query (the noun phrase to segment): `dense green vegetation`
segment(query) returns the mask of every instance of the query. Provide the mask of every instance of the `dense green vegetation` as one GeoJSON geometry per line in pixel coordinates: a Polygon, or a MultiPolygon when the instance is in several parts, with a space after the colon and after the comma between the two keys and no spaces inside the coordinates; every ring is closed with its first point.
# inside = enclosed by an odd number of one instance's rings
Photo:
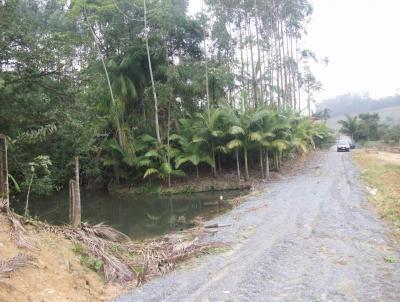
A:
{"type": "Polygon", "coordinates": [[[400,144],[400,124],[389,125],[380,122],[380,118],[379,114],[375,113],[364,113],[357,116],[346,115],[346,119],[338,121],[341,126],[340,132],[347,135],[356,141],[374,141],[383,140],[389,143],[400,144]]]}
{"type": "Polygon", "coordinates": [[[239,178],[243,164],[245,179],[249,177],[249,165],[260,167],[263,175],[268,175],[270,168],[279,169],[282,160],[296,152],[305,152],[329,136],[327,128],[300,114],[305,107],[310,114],[313,92],[321,87],[306,64],[316,56],[311,52],[297,47],[312,9],[307,0],[229,1],[206,1],[204,12],[195,16],[188,15],[188,0],[86,0],[58,1],[5,0],[0,2],[0,25],[2,30],[0,42],[0,131],[9,138],[9,167],[15,189],[20,186],[22,190],[43,193],[64,186],[72,172],[71,164],[74,156],[80,155],[83,185],[94,187],[105,187],[111,183],[137,184],[148,180],[162,180],[169,184],[172,177],[180,177],[193,171],[209,173],[208,165],[215,176],[223,168],[237,168],[239,178]]]}

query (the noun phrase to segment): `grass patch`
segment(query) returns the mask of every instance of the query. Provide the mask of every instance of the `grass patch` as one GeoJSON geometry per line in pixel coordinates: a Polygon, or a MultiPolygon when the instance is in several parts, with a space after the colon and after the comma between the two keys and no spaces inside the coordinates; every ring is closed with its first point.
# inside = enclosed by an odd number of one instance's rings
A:
{"type": "Polygon", "coordinates": [[[73,249],[74,253],[78,255],[80,259],[80,263],[86,267],[93,270],[98,273],[101,273],[102,269],[102,268],[104,264],[102,260],[88,255],[85,251],[84,247],[80,244],[76,242],[73,249]]]}
{"type": "Polygon", "coordinates": [[[364,150],[358,150],[353,152],[353,158],[360,171],[362,180],[367,186],[376,190],[376,194],[368,194],[369,199],[377,208],[380,214],[384,219],[390,221],[395,226],[396,232],[400,234],[400,162],[388,162],[379,157],[377,152],[364,150]]]}
{"type": "Polygon", "coordinates": [[[397,258],[395,256],[391,255],[390,256],[386,256],[384,257],[384,261],[390,263],[395,263],[397,262],[397,258]]]}
{"type": "Polygon", "coordinates": [[[210,254],[219,254],[224,253],[229,251],[229,247],[227,246],[225,247],[211,247],[207,249],[207,253],[210,254]]]}

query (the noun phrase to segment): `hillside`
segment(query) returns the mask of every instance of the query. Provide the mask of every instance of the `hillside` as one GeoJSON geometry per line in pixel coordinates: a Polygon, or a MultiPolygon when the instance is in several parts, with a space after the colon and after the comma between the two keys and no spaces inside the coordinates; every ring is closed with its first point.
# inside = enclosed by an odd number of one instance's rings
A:
{"type": "MultiPolygon", "coordinates": [[[[371,113],[378,113],[382,122],[389,124],[400,123],[400,106],[397,106],[393,107],[386,108],[379,110],[371,111],[371,113]]],[[[340,120],[342,120],[346,117],[343,115],[339,115],[341,116],[334,117],[327,120],[327,124],[331,129],[335,130],[339,130],[340,126],[336,123],[340,120]]],[[[350,114],[353,115],[357,115],[358,113],[354,114],[350,114]]]]}

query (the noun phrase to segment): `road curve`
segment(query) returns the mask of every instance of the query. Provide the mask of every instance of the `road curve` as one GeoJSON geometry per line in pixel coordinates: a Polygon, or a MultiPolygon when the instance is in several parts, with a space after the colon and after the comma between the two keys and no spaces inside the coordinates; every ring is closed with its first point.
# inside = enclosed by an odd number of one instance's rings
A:
{"type": "Polygon", "coordinates": [[[374,212],[370,210],[363,190],[358,181],[358,173],[352,163],[350,153],[318,152],[302,169],[283,179],[266,184],[264,190],[230,212],[216,219],[215,222],[232,225],[222,229],[209,240],[223,240],[232,242],[232,250],[222,254],[203,257],[161,278],[156,279],[115,300],[119,302],[148,301],[400,301],[400,253],[398,247],[388,237],[388,229],[374,212]]]}

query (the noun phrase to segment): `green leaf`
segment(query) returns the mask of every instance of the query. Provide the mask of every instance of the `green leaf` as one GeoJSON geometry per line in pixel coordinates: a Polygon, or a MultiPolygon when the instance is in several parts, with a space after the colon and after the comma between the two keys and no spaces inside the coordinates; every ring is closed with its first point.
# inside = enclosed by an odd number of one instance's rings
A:
{"type": "Polygon", "coordinates": [[[171,141],[180,140],[181,138],[181,136],[177,134],[172,134],[171,136],[170,134],[169,140],[171,141]]]}
{"type": "Polygon", "coordinates": [[[110,158],[104,158],[103,161],[103,165],[106,166],[111,166],[115,164],[115,163],[114,159],[110,158]]]}
{"type": "Polygon", "coordinates": [[[194,137],[192,141],[194,143],[206,142],[206,139],[205,139],[201,137],[194,137]]]}
{"type": "Polygon", "coordinates": [[[153,174],[159,174],[159,171],[157,169],[153,168],[148,168],[145,172],[143,177],[144,179],[153,174]]]}
{"type": "Polygon", "coordinates": [[[146,159],[144,158],[142,159],[141,159],[138,161],[136,165],[138,166],[136,167],[147,167],[151,165],[152,163],[150,159],[146,159]]]}
{"type": "Polygon", "coordinates": [[[248,135],[250,141],[252,141],[259,142],[263,140],[263,136],[260,132],[256,131],[258,132],[253,132],[248,135]]]}
{"type": "Polygon", "coordinates": [[[145,135],[142,135],[138,138],[144,142],[151,143],[157,142],[157,139],[147,134],[143,134],[145,135]]]}
{"type": "Polygon", "coordinates": [[[228,142],[227,147],[229,149],[234,149],[239,148],[243,145],[241,140],[237,139],[235,139],[228,142]]]}
{"type": "Polygon", "coordinates": [[[160,169],[162,173],[162,174],[169,175],[172,173],[173,169],[170,163],[166,162],[165,162],[161,165],[160,169]]]}
{"type": "Polygon", "coordinates": [[[181,170],[173,170],[171,173],[171,175],[178,177],[184,177],[186,174],[181,170]]]}
{"type": "Polygon", "coordinates": [[[215,130],[211,132],[212,136],[215,137],[219,137],[223,135],[223,132],[219,130],[215,130]]]}
{"type": "Polygon", "coordinates": [[[14,177],[10,174],[8,174],[8,176],[12,181],[17,192],[21,192],[20,188],[17,182],[14,177]]]}
{"type": "Polygon", "coordinates": [[[201,162],[207,163],[209,165],[214,168],[215,168],[215,163],[213,159],[209,156],[207,156],[209,155],[205,156],[201,158],[201,162]]]}
{"type": "Polygon", "coordinates": [[[233,135],[243,134],[244,136],[245,132],[242,127],[236,126],[231,126],[229,130],[229,133],[233,135]]]}
{"type": "Polygon", "coordinates": [[[215,149],[217,151],[219,151],[223,153],[227,153],[228,151],[226,147],[224,146],[216,146],[215,149]]]}
{"type": "Polygon", "coordinates": [[[146,152],[144,156],[150,158],[161,158],[161,155],[155,150],[149,150],[151,151],[146,152]]]}
{"type": "Polygon", "coordinates": [[[286,149],[287,149],[288,145],[287,141],[280,139],[276,140],[274,140],[271,144],[271,146],[281,152],[286,149]]]}

